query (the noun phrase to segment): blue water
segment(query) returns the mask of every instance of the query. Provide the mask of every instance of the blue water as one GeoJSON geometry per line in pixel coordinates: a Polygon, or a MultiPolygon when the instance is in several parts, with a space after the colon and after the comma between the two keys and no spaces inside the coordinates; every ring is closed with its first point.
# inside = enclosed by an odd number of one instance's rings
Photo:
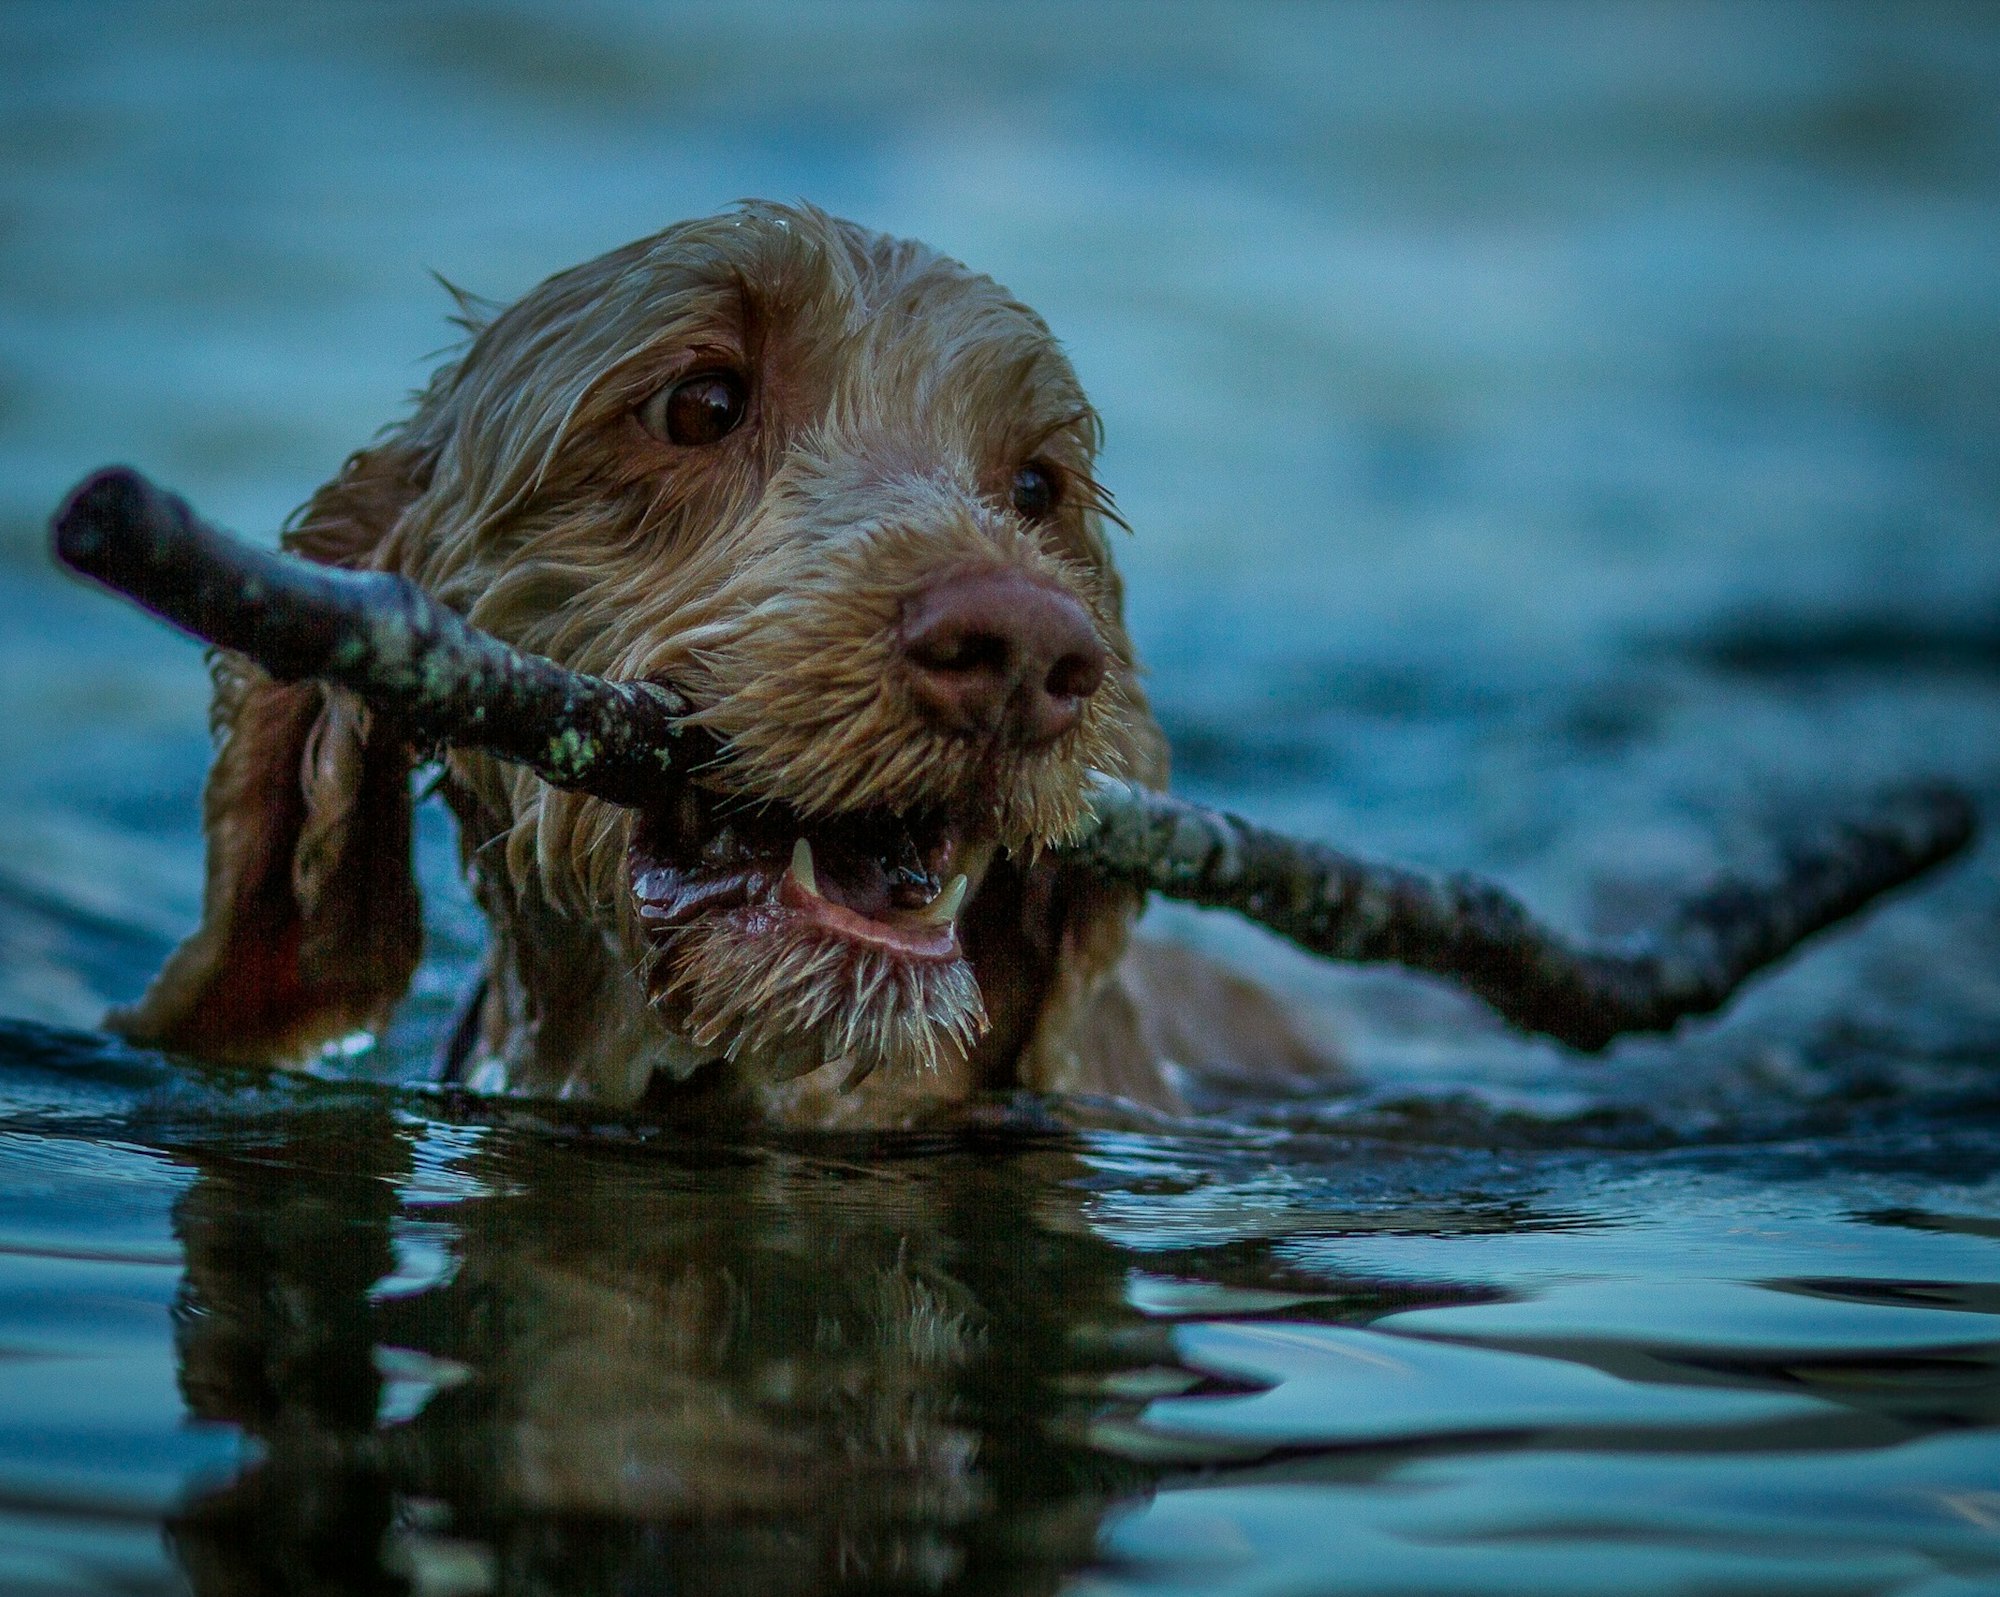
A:
{"type": "Polygon", "coordinates": [[[1352,1078],[1304,1100],[1208,1099],[1184,1122],[1105,1105],[1005,1100],[956,1136],[716,1141],[638,1121],[450,1097],[409,1086],[479,945],[438,813],[423,819],[432,955],[398,1028],[343,1081],[270,1081],[125,1049],[89,1031],[195,919],[206,684],[191,648],[48,570],[42,522],[73,478],[108,459],[138,463],[228,525],[264,533],[397,409],[450,336],[430,269],[498,299],[600,249],[747,194],[794,197],[941,245],[1004,280],[1058,329],[1106,420],[1132,620],[1186,791],[1365,851],[1496,875],[1560,925],[1607,935],[1644,923],[1677,885],[1760,847],[1762,820],[1901,772],[1953,775],[2000,814],[2000,26],[1981,6],[1415,5],[104,5],[48,2],[0,10],[0,1490],[0,1591],[1654,1593],[1982,1594],[2000,1575],[2000,845],[1815,944],[1714,1021],[1589,1062],[1510,1036],[1452,992],[1386,972],[1322,968],[1223,918],[1154,909],[1150,929],[1215,950],[1286,993],[1352,1060],[1352,1078]]]}

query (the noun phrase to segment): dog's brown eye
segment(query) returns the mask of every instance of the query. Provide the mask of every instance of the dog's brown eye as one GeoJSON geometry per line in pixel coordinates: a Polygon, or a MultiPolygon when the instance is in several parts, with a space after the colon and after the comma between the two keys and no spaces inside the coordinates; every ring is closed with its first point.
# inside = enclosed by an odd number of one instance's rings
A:
{"type": "Polygon", "coordinates": [[[1015,474],[1011,489],[1011,501],[1015,511],[1028,521],[1041,521],[1053,512],[1060,498],[1059,484],[1053,470],[1032,462],[1021,467],[1015,474]]]}
{"type": "Polygon", "coordinates": [[[675,445],[692,447],[716,443],[736,428],[745,412],[744,383],[732,372],[707,372],[687,378],[647,400],[638,413],[640,422],[649,432],[675,445]]]}

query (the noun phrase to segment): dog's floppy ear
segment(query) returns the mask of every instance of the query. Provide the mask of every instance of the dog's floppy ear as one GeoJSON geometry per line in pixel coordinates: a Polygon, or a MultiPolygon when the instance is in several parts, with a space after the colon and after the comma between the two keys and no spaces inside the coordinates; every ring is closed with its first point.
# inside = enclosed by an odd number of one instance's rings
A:
{"type": "MultiPolygon", "coordinates": [[[[1046,850],[1034,859],[997,859],[962,921],[962,936],[978,977],[990,1025],[973,1054],[973,1071],[980,1082],[1065,1094],[1091,1093],[1119,1096],[1171,1110],[1180,1107],[1138,1025],[1122,1024],[1116,1000],[1118,968],[1147,895],[1135,885],[1109,881],[1046,850]]],[[[1136,680],[1124,684],[1130,715],[1119,733],[1117,771],[1127,779],[1164,791],[1171,761],[1167,742],[1136,680]]],[[[1114,607],[1119,592],[1111,577],[1114,607]]]]}
{"type": "Polygon", "coordinates": [[[1101,994],[1114,975],[1144,898],[1139,890],[1063,864],[1046,854],[1034,864],[996,862],[962,926],[992,1026],[973,1056],[975,1072],[981,1081],[1061,1094],[1089,1093],[1118,1096],[1166,1107],[1154,1062],[1135,1033],[1129,1037],[1100,1023],[1101,994]]]}
{"type": "MultiPolygon", "coordinates": [[[[238,657],[216,656],[212,725],[219,745],[203,801],[207,860],[202,923],[166,963],[139,1004],[107,1016],[106,1026],[135,1040],[235,1062],[295,1062],[342,1035],[379,1025],[406,990],[421,952],[420,908],[411,865],[410,754],[399,737],[349,696],[313,683],[278,683],[238,657]]],[[[284,542],[293,551],[328,564],[363,565],[426,483],[426,461],[392,442],[356,455],[312,498],[284,542]]]]}
{"type": "MultiPolygon", "coordinates": [[[[1146,895],[1137,886],[1109,881],[1046,850],[1031,862],[1017,857],[996,860],[962,921],[962,936],[978,977],[990,1024],[971,1060],[976,1078],[987,1085],[1023,1086],[1042,1092],[1111,1094],[1169,1109],[1179,1107],[1138,1027],[1121,1024],[1104,999],[1116,996],[1117,972],[1146,895]]],[[[1135,685],[1129,688],[1136,718],[1124,732],[1123,769],[1148,786],[1165,788],[1168,765],[1167,743],[1135,685]]]]}

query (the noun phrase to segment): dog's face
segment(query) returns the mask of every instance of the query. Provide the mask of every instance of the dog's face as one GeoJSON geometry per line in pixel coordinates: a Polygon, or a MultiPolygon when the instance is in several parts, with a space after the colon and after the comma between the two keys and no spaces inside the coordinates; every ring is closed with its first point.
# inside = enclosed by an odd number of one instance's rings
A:
{"type": "MultiPolygon", "coordinates": [[[[563,973],[596,940],[629,993],[689,1061],[722,1055],[765,1075],[925,1070],[972,1053],[990,1024],[987,1003],[1045,1005],[1021,969],[1060,951],[1013,944],[1077,941],[1078,904],[1053,898],[1045,852],[1077,828],[1091,768],[1159,781],[1164,753],[1137,686],[1103,523],[1109,502],[1091,475],[1098,422],[1043,322],[992,282],[933,252],[804,210],[756,205],[662,233],[560,275],[475,330],[467,352],[433,381],[410,421],[321,492],[292,540],[310,554],[404,572],[507,640],[600,676],[670,681],[698,706],[680,777],[637,811],[556,789],[481,756],[453,756],[447,790],[460,815],[475,881],[522,979],[511,1018],[488,1025],[491,1044],[544,1023],[563,973]]],[[[374,730],[354,707],[334,702],[308,736],[304,843],[351,804],[374,730]]],[[[339,875],[346,819],[335,837],[296,851],[296,896],[319,901],[339,875]]],[[[990,1017],[1017,1048],[1037,1021],[1021,1013],[990,1017]]],[[[1131,902],[1111,894],[1094,911],[1123,923],[1131,902]]]]}

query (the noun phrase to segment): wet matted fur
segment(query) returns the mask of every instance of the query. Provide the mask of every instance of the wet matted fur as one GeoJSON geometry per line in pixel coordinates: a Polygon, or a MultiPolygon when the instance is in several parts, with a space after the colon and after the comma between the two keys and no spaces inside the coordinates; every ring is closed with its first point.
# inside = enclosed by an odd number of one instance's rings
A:
{"type": "MultiPolygon", "coordinates": [[[[754,203],[648,237],[553,278],[504,311],[463,303],[468,342],[396,424],[307,502],[285,542],[314,560],[402,573],[509,642],[601,676],[669,679],[700,708],[699,768],[638,811],[548,787],[522,769],[461,752],[446,759],[440,788],[459,821],[464,869],[493,930],[474,1077],[488,1084],[629,1103],[648,1091],[710,1093],[790,1121],[892,1123],[990,1085],[1101,1091],[1171,1102],[1163,1039],[1194,1035],[1126,956],[1138,895],[1065,869],[1050,851],[1077,827],[1090,768],[1162,786],[1168,754],[1140,687],[1106,534],[1111,502],[1092,476],[1099,422],[1046,324],[994,283],[935,251],[803,208],[754,203]],[[1081,607],[1108,664],[1060,735],[1036,744],[942,729],[919,705],[898,631],[915,597],[966,571],[1002,574],[1081,607]],[[730,425],[693,441],[660,422],[662,400],[707,377],[739,406],[730,425]],[[802,896],[792,851],[803,836],[832,882],[867,880],[861,920],[802,896]],[[1048,493],[1019,494],[1024,467],[1048,493]],[[942,881],[965,876],[963,906],[942,881]]],[[[217,756],[207,791],[208,874],[203,923],[116,1027],[136,1038],[228,1058],[298,1063],[352,1031],[378,1026],[408,986],[422,943],[409,857],[412,750],[352,699],[312,685],[278,685],[228,656],[215,661],[217,756]]],[[[1304,1058],[1268,1000],[1182,960],[1168,1004],[1224,1004],[1250,1049],[1304,1058]]]]}

